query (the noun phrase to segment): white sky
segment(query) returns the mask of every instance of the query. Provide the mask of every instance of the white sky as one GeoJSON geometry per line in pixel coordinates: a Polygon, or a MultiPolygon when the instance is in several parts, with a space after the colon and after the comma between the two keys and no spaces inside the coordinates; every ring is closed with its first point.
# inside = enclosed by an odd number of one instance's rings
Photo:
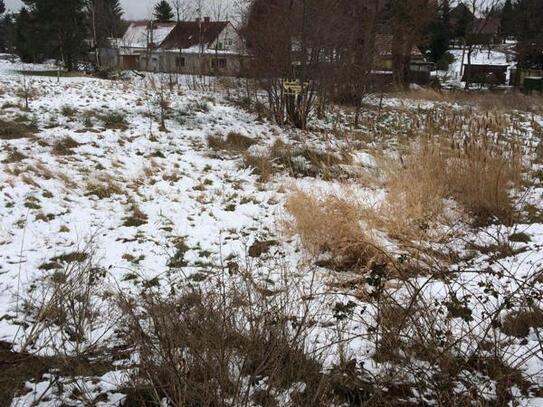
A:
{"type": "MultiPolygon", "coordinates": [[[[152,14],[153,7],[157,0],[121,0],[121,3],[124,9],[124,19],[142,19],[149,18],[152,14]]],[[[5,0],[6,5],[9,10],[14,11],[18,10],[22,5],[21,0],[5,0]]],[[[204,2],[207,3],[211,6],[222,1],[223,4],[232,4],[233,0],[208,0],[204,2]]],[[[196,3],[194,0],[185,0],[186,4],[196,3]]],[[[56,0],[61,4],[63,0],[56,0]]]]}

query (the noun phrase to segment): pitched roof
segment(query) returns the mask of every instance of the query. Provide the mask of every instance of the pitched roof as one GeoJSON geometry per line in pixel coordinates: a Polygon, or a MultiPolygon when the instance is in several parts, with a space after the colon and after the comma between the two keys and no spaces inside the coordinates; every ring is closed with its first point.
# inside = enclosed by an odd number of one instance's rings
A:
{"type": "MultiPolygon", "coordinates": [[[[394,39],[393,35],[387,34],[377,34],[375,42],[375,49],[377,53],[380,57],[387,57],[392,56],[393,48],[393,43],[394,39]]],[[[419,48],[415,44],[411,51],[411,57],[422,57],[423,55],[419,48]]]]}
{"type": "Polygon", "coordinates": [[[168,35],[169,35],[176,25],[176,22],[154,22],[152,25],[153,29],[151,34],[150,29],[150,21],[136,21],[130,23],[130,24],[122,39],[122,45],[126,47],[139,48],[147,48],[148,45],[156,46],[161,44],[168,35]],[[148,43],[152,40],[152,44],[148,43]]]}
{"type": "Polygon", "coordinates": [[[200,22],[194,21],[179,22],[164,40],[161,45],[161,48],[168,49],[186,49],[201,45],[210,46],[218,39],[220,35],[229,23],[224,21],[220,22],[208,21],[205,20],[200,22]]]}
{"type": "Polygon", "coordinates": [[[486,18],[481,18],[475,19],[473,26],[473,32],[478,34],[491,35],[498,35],[501,27],[501,19],[498,17],[488,17],[486,18]]]}

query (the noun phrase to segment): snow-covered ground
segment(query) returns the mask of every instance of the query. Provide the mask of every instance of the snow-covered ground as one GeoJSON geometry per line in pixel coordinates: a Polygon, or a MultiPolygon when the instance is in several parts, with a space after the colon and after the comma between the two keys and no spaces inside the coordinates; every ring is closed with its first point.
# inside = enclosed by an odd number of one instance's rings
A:
{"type": "MultiPolygon", "coordinates": [[[[200,92],[177,86],[168,95],[170,108],[165,131],[159,130],[160,76],[113,82],[84,77],[52,78],[19,75],[20,65],[0,60],[0,120],[25,122],[40,129],[34,134],[0,141],[0,340],[21,346],[21,311],[23,299],[56,258],[80,252],[91,245],[101,266],[107,270],[108,282],[135,292],[144,285],[168,275],[170,260],[175,257],[181,239],[186,247],[183,277],[197,281],[205,267],[220,264],[226,259],[248,260],[248,251],[255,241],[279,241],[281,248],[277,255],[295,269],[302,261],[297,241],[285,240],[278,225],[284,215],[283,207],[288,189],[342,191],[342,182],[310,178],[298,179],[276,174],[269,182],[261,183],[251,169],[242,167],[239,155],[210,150],[206,137],[237,133],[250,137],[258,143],[250,149],[264,151],[278,139],[309,144],[316,148],[333,150],[338,145],[315,134],[282,129],[236,107],[220,92],[200,92]],[[21,109],[23,86],[30,87],[30,110],[21,109]],[[68,141],[73,145],[66,150],[62,148],[68,141]]],[[[503,260],[499,265],[520,278],[542,267],[543,224],[533,223],[514,227],[530,236],[531,241],[522,251],[503,260]]],[[[119,405],[123,396],[118,393],[122,380],[122,369],[94,379],[80,378],[93,394],[107,393],[107,400],[97,405],[119,405]]],[[[481,282],[490,278],[473,272],[496,266],[486,256],[479,256],[458,279],[465,283],[458,292],[478,291],[481,296],[481,282]]],[[[353,322],[345,331],[359,332],[348,346],[369,369],[378,369],[367,355],[369,345],[362,337],[360,325],[353,322]]],[[[29,406],[48,390],[48,376],[43,381],[28,383],[29,393],[14,401],[15,406],[29,406]]],[[[520,364],[543,385],[543,355],[535,351],[532,356],[520,364]]],[[[527,348],[534,349],[541,345],[539,333],[532,332],[527,340],[511,343],[511,359],[527,348]]],[[[384,192],[358,188],[354,193],[369,202],[378,201],[384,192]]],[[[373,167],[374,161],[367,151],[357,151],[354,165],[373,167]]],[[[536,206],[541,204],[543,189],[540,185],[532,189],[528,199],[536,206]]],[[[486,51],[474,54],[474,60],[501,62],[500,55],[486,55],[486,51]]],[[[443,294],[443,285],[434,282],[428,291],[438,297],[443,294]]],[[[414,109],[432,109],[432,102],[410,102],[414,109]]],[[[542,399],[518,398],[525,405],[543,405],[542,399]]],[[[503,288],[511,284],[506,276],[492,281],[503,288]]],[[[324,286],[329,272],[321,268],[319,285],[324,286]]],[[[324,301],[329,306],[344,298],[339,294],[324,301]]],[[[330,306],[322,311],[322,320],[332,319],[330,306]]],[[[525,122],[543,122],[541,116],[524,117],[525,122]]],[[[42,65],[24,66],[27,71],[47,69],[42,65]]],[[[60,405],[49,397],[40,406],[60,405]]],[[[480,241],[490,234],[486,231],[470,239],[480,241]]],[[[391,99],[384,102],[384,106],[395,106],[401,102],[391,99]]],[[[460,65],[456,62],[451,69],[453,76],[460,65]]],[[[481,314],[486,311],[482,305],[476,312],[481,314]]],[[[323,122],[323,129],[332,126],[323,122]]]]}

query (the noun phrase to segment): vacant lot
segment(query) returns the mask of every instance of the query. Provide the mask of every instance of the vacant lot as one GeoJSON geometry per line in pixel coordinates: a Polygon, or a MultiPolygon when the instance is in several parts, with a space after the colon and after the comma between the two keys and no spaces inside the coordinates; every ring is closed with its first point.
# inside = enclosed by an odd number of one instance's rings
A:
{"type": "Polygon", "coordinates": [[[0,379],[0,394],[13,400],[13,405],[159,405],[162,399],[173,405],[254,406],[510,405],[543,402],[543,261],[543,120],[537,98],[518,95],[493,96],[495,103],[424,91],[366,100],[359,127],[353,128],[354,114],[347,108],[336,107],[305,132],[273,126],[259,100],[242,101],[243,85],[223,82],[193,90],[194,81],[158,75],[112,82],[78,77],[29,76],[25,91],[19,74],[7,63],[1,63],[0,80],[0,366],[9,366],[10,380],[0,379]]]}

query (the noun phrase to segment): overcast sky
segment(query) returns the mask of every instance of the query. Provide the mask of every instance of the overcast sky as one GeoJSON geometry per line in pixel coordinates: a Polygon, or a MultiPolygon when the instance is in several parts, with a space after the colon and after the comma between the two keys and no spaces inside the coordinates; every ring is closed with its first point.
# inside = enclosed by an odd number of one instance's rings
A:
{"type": "MultiPolygon", "coordinates": [[[[141,19],[150,17],[152,14],[152,9],[157,0],[121,0],[122,5],[124,9],[125,13],[124,17],[127,19],[141,19]]],[[[9,10],[15,11],[19,9],[22,5],[21,0],[4,0],[9,10]]],[[[227,0],[222,3],[227,3],[233,0],[227,0]]],[[[63,0],[58,0],[60,4],[63,0]]],[[[187,1],[191,2],[190,0],[187,1]]]]}

